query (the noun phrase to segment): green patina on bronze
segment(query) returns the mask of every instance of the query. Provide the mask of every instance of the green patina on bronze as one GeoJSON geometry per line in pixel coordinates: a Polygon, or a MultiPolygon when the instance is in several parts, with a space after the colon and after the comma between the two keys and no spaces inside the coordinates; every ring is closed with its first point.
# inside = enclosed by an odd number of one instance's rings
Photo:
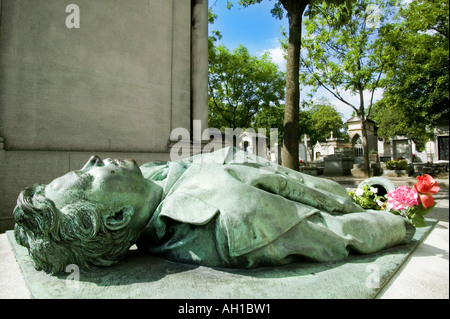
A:
{"type": "Polygon", "coordinates": [[[15,235],[17,242],[27,248],[36,268],[51,273],[63,272],[68,264],[75,264],[82,268],[115,265],[128,251],[135,242],[140,249],[173,261],[209,266],[241,268],[283,265],[298,259],[320,262],[327,262],[345,259],[352,252],[368,254],[408,242],[414,234],[414,228],[401,217],[385,212],[365,210],[355,204],[342,186],[330,180],[313,177],[274,164],[266,160],[232,148],[227,148],[211,153],[197,155],[183,161],[147,163],[139,167],[133,160],[115,161],[108,159],[103,161],[94,155],[82,169],[67,174],[46,185],[33,185],[20,194],[14,214],[16,220],[15,235]]]}

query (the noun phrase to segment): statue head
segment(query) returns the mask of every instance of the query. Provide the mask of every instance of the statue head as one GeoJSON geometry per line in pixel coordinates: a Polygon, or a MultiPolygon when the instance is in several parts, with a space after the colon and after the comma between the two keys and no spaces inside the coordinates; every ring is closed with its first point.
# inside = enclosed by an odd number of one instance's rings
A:
{"type": "Polygon", "coordinates": [[[27,188],[19,195],[14,213],[15,221],[15,236],[18,243],[28,248],[31,257],[37,269],[53,274],[65,271],[66,265],[75,264],[81,268],[88,268],[92,266],[109,266],[120,260],[137,240],[141,232],[150,218],[159,193],[156,185],[144,178],[135,160],[120,161],[108,159],[103,161],[94,155],[82,169],[70,172],[56,179],[47,185],[37,184],[27,188]]]}

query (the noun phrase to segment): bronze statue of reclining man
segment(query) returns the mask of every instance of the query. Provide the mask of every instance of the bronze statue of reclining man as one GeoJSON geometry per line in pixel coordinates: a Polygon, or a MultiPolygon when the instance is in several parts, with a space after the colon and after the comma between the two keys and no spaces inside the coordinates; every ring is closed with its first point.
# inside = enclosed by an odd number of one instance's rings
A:
{"type": "Polygon", "coordinates": [[[281,265],[300,259],[323,262],[345,259],[351,251],[364,254],[372,253],[407,242],[412,238],[415,229],[405,218],[383,211],[364,210],[351,199],[345,188],[333,181],[307,175],[279,166],[275,166],[266,160],[232,148],[226,148],[212,153],[200,154],[185,160],[166,162],[152,162],[139,167],[134,160],[121,161],[92,157],[81,170],[70,172],[46,185],[34,185],[21,192],[14,211],[16,241],[28,249],[36,268],[51,273],[63,272],[67,265],[76,264],[82,268],[113,265],[125,256],[130,247],[137,243],[138,248],[173,261],[210,266],[244,268],[281,265]]]}

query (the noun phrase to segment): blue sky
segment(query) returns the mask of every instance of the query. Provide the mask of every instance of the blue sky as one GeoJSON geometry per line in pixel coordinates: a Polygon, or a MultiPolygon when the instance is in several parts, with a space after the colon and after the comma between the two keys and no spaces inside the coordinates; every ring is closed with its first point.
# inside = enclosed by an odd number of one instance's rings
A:
{"type": "MultiPolygon", "coordinates": [[[[260,3],[245,8],[237,4],[237,0],[232,1],[236,3],[230,11],[226,7],[227,0],[209,0],[209,4],[214,13],[218,15],[218,17],[214,24],[209,26],[210,31],[215,30],[220,31],[223,37],[219,42],[231,50],[233,50],[241,44],[248,48],[252,55],[260,56],[263,52],[268,51],[272,58],[273,62],[279,65],[280,70],[285,71],[285,62],[279,42],[281,38],[281,26],[288,30],[288,21],[286,17],[282,20],[277,19],[271,15],[270,11],[273,7],[274,1],[265,0],[260,3]]],[[[323,89],[319,89],[315,96],[316,98],[325,97],[332,103],[341,114],[344,120],[350,119],[353,109],[333,97],[323,89]]],[[[359,96],[351,96],[349,93],[343,92],[342,96],[355,105],[358,105],[359,96]]],[[[376,93],[375,100],[379,99],[383,95],[381,90],[376,93]]],[[[304,87],[300,99],[304,99],[306,95],[306,90],[304,87]]],[[[370,98],[369,94],[366,94],[366,100],[370,98]]]]}
{"type": "Polygon", "coordinates": [[[287,29],[287,18],[280,20],[272,16],[270,11],[273,7],[274,1],[262,1],[262,3],[253,5],[246,8],[236,4],[229,11],[226,7],[226,0],[210,0],[210,5],[214,13],[218,15],[218,18],[214,24],[210,26],[210,30],[217,30],[221,32],[223,37],[220,42],[230,49],[234,49],[241,44],[248,48],[253,55],[260,55],[264,50],[277,49],[280,47],[279,42],[281,35],[280,28],[283,27],[287,29]],[[214,2],[216,3],[213,7],[214,2]]]}

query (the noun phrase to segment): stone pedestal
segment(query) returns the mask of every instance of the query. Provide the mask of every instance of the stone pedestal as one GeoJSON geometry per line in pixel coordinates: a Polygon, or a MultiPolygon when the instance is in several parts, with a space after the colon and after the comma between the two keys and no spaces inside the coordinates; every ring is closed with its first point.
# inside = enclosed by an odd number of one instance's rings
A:
{"type": "Polygon", "coordinates": [[[378,162],[371,162],[370,166],[371,168],[372,176],[381,176],[382,174],[382,170],[380,162],[376,161],[378,162]]]}
{"type": "MultiPolygon", "coordinates": [[[[373,255],[351,255],[347,259],[332,263],[320,263],[304,261],[298,261],[282,267],[268,267],[252,269],[235,269],[213,268],[170,262],[135,249],[130,251],[127,257],[120,263],[111,267],[97,268],[87,271],[73,269],[57,276],[49,276],[44,272],[35,270],[28,255],[27,249],[16,244],[12,230],[0,235],[0,288],[0,298],[71,299],[223,299],[225,304],[231,299],[275,299],[279,298],[298,299],[372,299],[377,297],[380,292],[384,293],[391,284],[391,280],[410,255],[434,227],[435,221],[422,228],[418,228],[413,241],[406,245],[400,245],[373,255]],[[377,270],[375,280],[368,280],[369,276],[374,274],[373,269],[377,270]]],[[[444,291],[445,272],[440,271],[438,276],[434,276],[425,283],[434,288],[432,297],[436,296],[435,291],[444,291]]],[[[428,261],[426,269],[436,274],[436,270],[448,269],[448,260],[438,257],[438,263],[428,261]]],[[[225,307],[216,305],[211,312],[220,314],[225,307]]],[[[411,280],[399,296],[404,297],[404,292],[410,292],[411,280]]],[[[179,301],[180,306],[187,305],[185,301],[179,301]]],[[[440,238],[448,238],[448,234],[442,234],[440,238]]]]}
{"type": "Polygon", "coordinates": [[[351,170],[351,174],[353,177],[364,178],[365,178],[365,175],[363,165],[362,163],[355,163],[357,164],[353,164],[353,168],[351,170]]]}
{"type": "MultiPolygon", "coordinates": [[[[351,175],[355,177],[365,178],[364,169],[363,163],[356,163],[351,170],[351,175]]],[[[380,162],[371,162],[370,165],[370,176],[380,176],[384,173],[381,167],[380,162]]]]}

